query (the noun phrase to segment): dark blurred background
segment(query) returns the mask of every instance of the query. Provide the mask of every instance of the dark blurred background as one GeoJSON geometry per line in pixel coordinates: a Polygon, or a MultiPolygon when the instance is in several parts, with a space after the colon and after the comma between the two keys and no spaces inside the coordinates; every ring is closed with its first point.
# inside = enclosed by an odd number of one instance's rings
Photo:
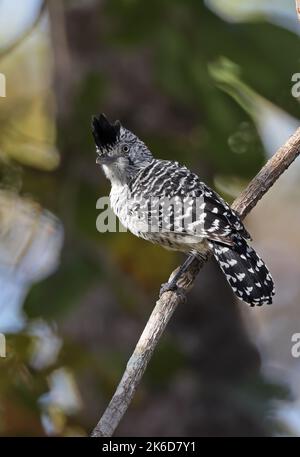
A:
{"type": "MultiPolygon", "coordinates": [[[[109,183],[95,163],[95,150],[90,131],[91,115],[102,111],[139,135],[160,158],[177,160],[187,165],[231,203],[265,162],[299,125],[299,98],[292,91],[292,76],[300,70],[299,29],[294,0],[205,0],[62,0],[0,0],[0,92],[0,332],[6,336],[6,357],[0,358],[0,435],[5,436],[87,436],[108,403],[157,298],[160,286],[183,258],[125,233],[98,233],[96,229],[96,199],[109,193],[109,183]]],[[[293,335],[300,332],[299,196],[300,166],[296,161],[247,219],[246,224],[257,248],[273,273],[277,291],[273,306],[253,310],[235,299],[218,267],[210,261],[201,272],[187,301],[176,312],[150,364],[134,399],[116,434],[122,436],[237,436],[300,435],[300,360],[292,354],[293,335]]]]}

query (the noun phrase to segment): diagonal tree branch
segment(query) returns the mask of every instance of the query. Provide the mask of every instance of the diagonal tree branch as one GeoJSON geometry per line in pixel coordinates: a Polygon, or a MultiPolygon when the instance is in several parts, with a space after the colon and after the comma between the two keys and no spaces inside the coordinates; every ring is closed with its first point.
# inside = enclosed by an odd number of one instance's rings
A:
{"type": "MultiPolygon", "coordinates": [[[[184,301],[186,293],[192,286],[199,271],[211,255],[210,251],[207,251],[206,259],[202,261],[196,260],[192,263],[188,270],[178,282],[179,290],[165,292],[156,303],[155,307],[148,321],[133,353],[129,360],[122,378],[107,408],[92,433],[92,437],[109,437],[113,435],[120,421],[126,412],[150,360],[154,350],[177,306],[184,301]]],[[[300,153],[300,128],[295,132],[289,139],[274,155],[265,165],[248,186],[235,201],[232,206],[239,214],[242,219],[252,210],[257,203],[268,191],[281,175],[291,164],[300,153]]],[[[177,270],[174,270],[169,280],[173,277],[177,270]]]]}

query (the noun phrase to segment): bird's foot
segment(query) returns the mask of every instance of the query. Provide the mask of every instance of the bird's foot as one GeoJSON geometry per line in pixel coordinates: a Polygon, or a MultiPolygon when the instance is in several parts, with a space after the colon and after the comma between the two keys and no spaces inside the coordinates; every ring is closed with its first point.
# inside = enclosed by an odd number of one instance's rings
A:
{"type": "Polygon", "coordinates": [[[161,286],[159,294],[159,298],[166,292],[173,291],[171,292],[176,292],[177,295],[180,296],[181,301],[184,302],[186,301],[186,297],[185,292],[184,290],[177,286],[177,284],[172,281],[171,282],[163,283],[161,286]]]}
{"type": "Polygon", "coordinates": [[[176,291],[178,288],[177,284],[171,281],[172,282],[167,282],[162,284],[160,289],[159,296],[160,297],[166,292],[172,291],[176,291]]]}

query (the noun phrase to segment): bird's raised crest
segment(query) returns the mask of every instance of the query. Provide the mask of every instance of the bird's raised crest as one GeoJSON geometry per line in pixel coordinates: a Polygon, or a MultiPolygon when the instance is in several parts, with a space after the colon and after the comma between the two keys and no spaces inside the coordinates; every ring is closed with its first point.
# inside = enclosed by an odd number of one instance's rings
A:
{"type": "Polygon", "coordinates": [[[121,123],[117,121],[113,124],[109,122],[105,115],[103,113],[97,116],[93,116],[92,121],[92,131],[96,145],[100,149],[101,149],[113,146],[119,139],[121,123]]]}

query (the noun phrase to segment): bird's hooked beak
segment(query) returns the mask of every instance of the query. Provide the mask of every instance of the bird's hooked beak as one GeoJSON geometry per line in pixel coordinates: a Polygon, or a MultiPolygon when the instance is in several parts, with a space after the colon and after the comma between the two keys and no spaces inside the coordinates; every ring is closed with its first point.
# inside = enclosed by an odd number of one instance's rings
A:
{"type": "Polygon", "coordinates": [[[104,114],[101,114],[97,116],[93,116],[92,121],[92,133],[96,144],[97,156],[96,163],[103,163],[108,151],[116,144],[119,139],[121,126],[119,120],[114,123],[110,123],[104,114]]]}

